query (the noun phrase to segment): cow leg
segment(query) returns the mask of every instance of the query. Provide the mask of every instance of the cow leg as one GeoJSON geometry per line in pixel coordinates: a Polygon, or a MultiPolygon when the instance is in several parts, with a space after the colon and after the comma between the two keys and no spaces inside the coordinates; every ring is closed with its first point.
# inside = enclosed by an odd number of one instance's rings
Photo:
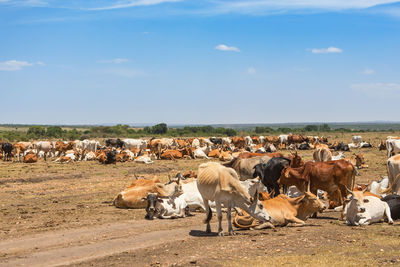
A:
{"type": "Polygon", "coordinates": [[[223,235],[222,222],[222,216],[221,203],[220,201],[216,201],[216,209],[218,221],[218,234],[219,236],[223,236],[224,234],[223,235]]]}
{"type": "Polygon", "coordinates": [[[388,224],[393,224],[393,219],[391,217],[391,213],[389,205],[385,202],[383,202],[384,206],[385,206],[385,210],[384,214],[388,220],[388,224]]]}
{"type": "Polygon", "coordinates": [[[277,197],[280,193],[280,188],[278,183],[275,183],[274,185],[274,189],[275,193],[274,191],[274,196],[277,197]]]}
{"type": "Polygon", "coordinates": [[[293,223],[294,223],[295,226],[304,226],[305,224],[305,222],[292,215],[288,215],[290,216],[287,216],[287,218],[285,218],[288,222],[293,223]]]}
{"type": "Polygon", "coordinates": [[[227,212],[228,229],[229,236],[230,235],[234,235],[234,232],[232,227],[231,214],[231,207],[232,206],[228,205],[227,212]]]}
{"type": "Polygon", "coordinates": [[[206,228],[206,232],[208,233],[212,233],[211,232],[210,222],[212,218],[212,212],[207,199],[203,199],[204,204],[205,208],[205,213],[206,211],[207,216],[204,222],[205,223],[207,224],[206,228]]]}

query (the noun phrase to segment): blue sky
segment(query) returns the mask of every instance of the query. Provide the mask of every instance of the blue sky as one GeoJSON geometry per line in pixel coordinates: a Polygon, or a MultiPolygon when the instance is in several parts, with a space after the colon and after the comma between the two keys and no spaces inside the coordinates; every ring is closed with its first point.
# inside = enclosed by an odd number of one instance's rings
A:
{"type": "Polygon", "coordinates": [[[281,1],[263,0],[236,1],[212,0],[137,0],[127,1],[0,0],[0,88],[2,95],[2,113],[0,123],[77,124],[122,123],[188,123],[193,124],[232,123],[323,122],[339,122],[384,120],[399,121],[400,81],[399,69],[400,59],[400,2],[379,0],[324,1],[306,0],[285,0],[281,1]]]}

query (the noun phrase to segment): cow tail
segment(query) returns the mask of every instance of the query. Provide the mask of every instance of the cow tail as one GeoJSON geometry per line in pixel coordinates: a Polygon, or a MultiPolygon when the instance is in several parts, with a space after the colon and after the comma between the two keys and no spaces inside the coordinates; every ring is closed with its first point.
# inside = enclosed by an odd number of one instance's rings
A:
{"type": "Polygon", "coordinates": [[[356,171],[356,167],[352,165],[352,181],[351,190],[354,190],[355,182],[356,171]]]}
{"type": "Polygon", "coordinates": [[[381,194],[385,194],[391,192],[393,190],[393,186],[397,184],[397,183],[400,178],[400,172],[395,178],[393,182],[388,188],[384,190],[380,190],[379,194],[380,193],[381,194]]]}

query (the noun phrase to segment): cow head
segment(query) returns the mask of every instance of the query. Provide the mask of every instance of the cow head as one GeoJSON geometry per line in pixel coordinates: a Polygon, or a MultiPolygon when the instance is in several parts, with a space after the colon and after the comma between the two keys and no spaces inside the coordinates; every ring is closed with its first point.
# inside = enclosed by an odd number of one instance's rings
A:
{"type": "Polygon", "coordinates": [[[147,197],[146,198],[142,198],[142,201],[147,201],[147,203],[145,219],[149,220],[153,220],[155,215],[159,212],[159,204],[157,204],[163,202],[161,201],[163,200],[158,197],[157,193],[147,193],[147,197]]]}
{"type": "Polygon", "coordinates": [[[303,196],[299,197],[300,198],[299,205],[300,203],[299,212],[299,216],[305,218],[316,212],[321,212],[325,210],[326,208],[325,204],[315,195],[309,191],[305,191],[303,196]]]}
{"type": "Polygon", "coordinates": [[[259,199],[258,198],[258,191],[256,190],[255,194],[250,199],[249,205],[246,205],[247,207],[246,213],[247,212],[251,215],[258,220],[262,222],[267,222],[271,220],[271,218],[270,216],[259,199]]]}
{"type": "Polygon", "coordinates": [[[369,201],[368,199],[364,198],[364,192],[369,188],[366,188],[362,191],[353,191],[349,190],[346,186],[347,192],[348,190],[349,195],[345,202],[347,203],[348,210],[355,210],[357,214],[361,214],[365,212],[365,207],[364,203],[368,203],[369,201]]]}
{"type": "Polygon", "coordinates": [[[356,164],[356,166],[362,166],[360,165],[365,164],[365,160],[362,154],[355,154],[356,164]]]}

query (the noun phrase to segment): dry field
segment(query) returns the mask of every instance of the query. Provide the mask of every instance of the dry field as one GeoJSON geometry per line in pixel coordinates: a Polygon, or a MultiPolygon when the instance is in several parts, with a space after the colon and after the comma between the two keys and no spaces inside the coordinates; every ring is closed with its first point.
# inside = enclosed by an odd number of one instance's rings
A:
{"type": "MultiPolygon", "coordinates": [[[[62,265],[101,266],[167,266],[172,265],[191,266],[273,266],[277,265],[298,266],[308,265],[315,266],[352,266],[358,265],[367,266],[400,265],[400,221],[391,226],[385,223],[364,227],[350,227],[337,220],[338,213],[330,211],[320,215],[318,219],[309,219],[305,227],[290,227],[258,231],[238,231],[236,236],[222,237],[205,236],[204,214],[198,212],[192,217],[181,219],[144,221],[144,210],[117,209],[111,205],[113,197],[133,180],[134,174],[148,178],[158,177],[162,180],[166,180],[168,175],[174,176],[178,171],[195,170],[205,160],[183,160],[179,161],[158,161],[150,165],[143,165],[130,162],[107,166],[94,162],[79,162],[71,164],[60,164],[42,161],[32,165],[18,163],[0,162],[0,266],[39,266],[62,265]]],[[[379,151],[375,148],[355,150],[345,155],[362,152],[370,168],[360,170],[361,176],[356,176],[356,182],[364,183],[379,179],[379,175],[386,175],[386,151],[379,151]]],[[[362,133],[364,140],[369,140],[375,145],[389,133],[362,133]]],[[[328,139],[351,142],[351,135],[335,134],[328,139]]],[[[299,151],[305,160],[312,159],[312,151],[299,151]]],[[[211,228],[216,231],[215,223],[211,228]]],[[[400,135],[398,132],[389,135],[400,135]]]]}

